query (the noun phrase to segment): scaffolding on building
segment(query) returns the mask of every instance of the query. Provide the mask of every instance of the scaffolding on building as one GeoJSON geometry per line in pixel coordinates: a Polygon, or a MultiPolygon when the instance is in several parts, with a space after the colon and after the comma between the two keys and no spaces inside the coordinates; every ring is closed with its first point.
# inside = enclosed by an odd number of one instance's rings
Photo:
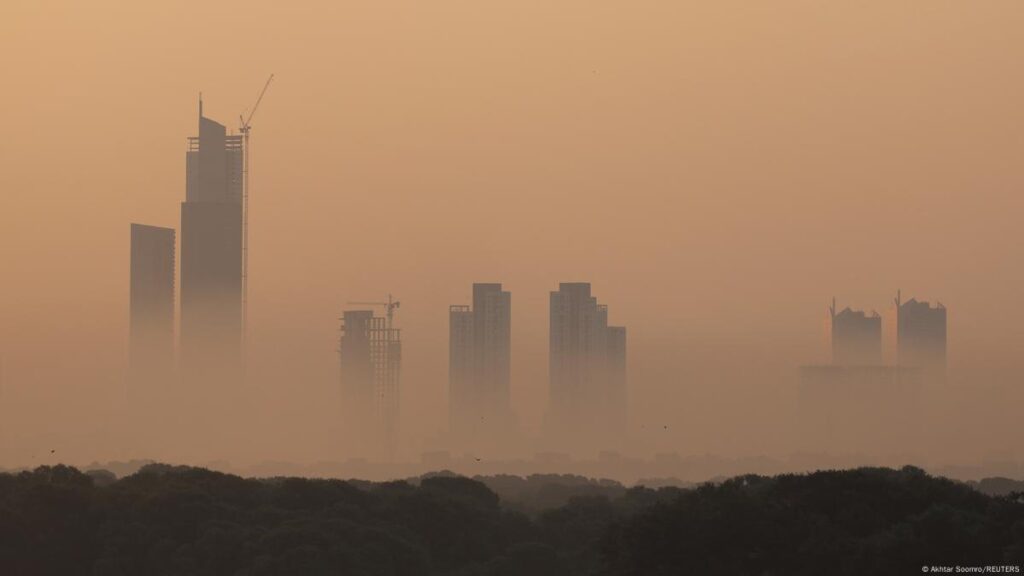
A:
{"type": "Polygon", "coordinates": [[[380,439],[389,458],[394,455],[400,395],[401,351],[401,338],[400,329],[394,328],[390,317],[373,316],[372,311],[345,311],[342,320],[339,348],[341,376],[347,394],[345,400],[353,411],[371,411],[380,435],[380,439]]]}

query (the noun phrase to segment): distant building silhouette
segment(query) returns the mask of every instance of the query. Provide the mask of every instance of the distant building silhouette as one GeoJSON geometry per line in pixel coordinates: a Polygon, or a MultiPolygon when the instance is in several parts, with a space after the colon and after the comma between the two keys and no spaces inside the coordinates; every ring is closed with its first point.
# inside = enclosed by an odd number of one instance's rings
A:
{"type": "Polygon", "coordinates": [[[510,406],[511,308],[511,293],[502,290],[501,283],[474,283],[473,288],[473,306],[450,306],[449,311],[449,411],[451,432],[455,438],[463,441],[463,447],[492,442],[497,436],[509,433],[512,422],[510,406]]]}
{"type": "Polygon", "coordinates": [[[373,317],[373,312],[368,310],[343,311],[340,342],[338,350],[339,354],[341,385],[343,404],[343,418],[350,423],[354,420],[363,418],[372,411],[374,404],[374,372],[370,349],[370,337],[369,332],[373,317]]]}
{"type": "Polygon", "coordinates": [[[186,198],[181,207],[181,359],[186,378],[207,381],[230,382],[240,377],[242,328],[243,156],[243,140],[241,135],[227,135],[225,126],[203,116],[200,101],[198,137],[189,137],[186,155],[186,198]]]}
{"type": "Polygon", "coordinates": [[[469,419],[475,393],[474,389],[476,376],[473,334],[473,313],[470,305],[451,305],[449,309],[449,426],[452,433],[457,435],[463,427],[464,421],[469,419]]]}
{"type": "Polygon", "coordinates": [[[392,326],[388,318],[375,316],[370,310],[350,310],[343,312],[339,353],[343,408],[343,415],[348,432],[360,435],[362,445],[368,455],[386,454],[390,458],[394,456],[397,431],[400,388],[401,346],[400,331],[392,326]]]}
{"type": "Polygon", "coordinates": [[[175,229],[131,223],[129,313],[129,394],[132,398],[151,397],[156,390],[164,385],[173,371],[174,361],[174,323],[175,229]]]}
{"type": "Polygon", "coordinates": [[[840,366],[863,365],[880,365],[882,361],[882,318],[876,313],[866,314],[862,311],[855,311],[847,307],[837,313],[834,299],[829,309],[828,326],[832,363],[840,366]]]}
{"type": "Polygon", "coordinates": [[[626,409],[626,379],[625,368],[626,338],[625,327],[608,327],[608,309],[592,296],[590,283],[561,283],[558,292],[550,292],[550,324],[549,353],[550,403],[546,425],[554,440],[567,442],[570,446],[604,447],[621,442],[624,430],[626,409]]]}
{"type": "Polygon", "coordinates": [[[913,298],[903,302],[899,291],[894,301],[894,306],[889,319],[890,325],[889,329],[890,341],[894,344],[893,355],[895,363],[901,366],[921,369],[926,380],[931,382],[944,380],[947,364],[947,309],[940,303],[934,305],[924,302],[920,302],[913,298]]]}

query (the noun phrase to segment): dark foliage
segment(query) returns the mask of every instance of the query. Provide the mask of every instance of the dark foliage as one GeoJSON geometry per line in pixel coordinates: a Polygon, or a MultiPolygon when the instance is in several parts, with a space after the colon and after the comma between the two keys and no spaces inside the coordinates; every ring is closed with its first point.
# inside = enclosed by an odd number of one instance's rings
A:
{"type": "Polygon", "coordinates": [[[602,496],[611,500],[616,500],[625,494],[626,488],[621,484],[612,480],[587,478],[582,476],[566,474],[534,474],[524,477],[509,475],[481,476],[474,477],[500,496],[503,507],[523,512],[532,517],[538,516],[545,511],[565,505],[573,498],[584,496],[602,496]]]}
{"type": "Polygon", "coordinates": [[[905,573],[905,566],[947,562],[1020,563],[1024,550],[1024,501],[1017,496],[993,497],[910,468],[899,471],[871,469],[769,478],[747,476],[693,490],[626,488],[583,480],[552,477],[500,480],[520,495],[522,506],[539,512],[531,517],[511,509],[480,481],[446,475],[426,476],[417,482],[359,483],[298,478],[248,479],[201,469],[153,464],[119,481],[103,473],[84,474],[66,466],[44,467],[14,475],[0,474],[0,574],[16,576],[55,575],[192,575],[243,576],[305,574],[499,576],[529,575],[905,573]],[[560,503],[545,510],[529,498],[560,503]]]}
{"type": "Polygon", "coordinates": [[[887,469],[864,469],[773,477],[745,476],[682,493],[671,502],[654,504],[628,520],[612,526],[602,543],[605,575],[786,574],[918,574],[924,565],[1024,565],[1024,500],[1016,497],[988,497],[960,483],[928,476],[920,470],[909,466],[899,471],[887,469]]]}

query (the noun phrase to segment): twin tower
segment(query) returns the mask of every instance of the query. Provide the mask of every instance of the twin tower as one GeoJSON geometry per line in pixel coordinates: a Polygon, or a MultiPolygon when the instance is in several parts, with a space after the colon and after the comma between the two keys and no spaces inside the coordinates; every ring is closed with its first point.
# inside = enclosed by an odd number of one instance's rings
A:
{"type": "Polygon", "coordinates": [[[929,424],[934,416],[935,404],[945,386],[947,362],[947,309],[940,303],[934,305],[911,298],[905,302],[898,293],[887,316],[844,308],[838,311],[834,301],[829,308],[826,331],[832,360],[828,363],[801,367],[799,420],[804,429],[802,450],[855,454],[886,454],[901,457],[927,446],[931,434],[929,424]]]}
{"type": "MultiPolygon", "coordinates": [[[[188,138],[186,157],[186,195],[181,207],[180,368],[183,381],[195,384],[215,381],[223,385],[239,382],[242,370],[244,247],[244,144],[242,135],[228,135],[225,126],[203,116],[200,102],[198,136],[188,138]]],[[[174,319],[175,305],[175,229],[132,223],[131,228],[130,319],[129,358],[130,396],[152,397],[175,371],[174,319]]]]}

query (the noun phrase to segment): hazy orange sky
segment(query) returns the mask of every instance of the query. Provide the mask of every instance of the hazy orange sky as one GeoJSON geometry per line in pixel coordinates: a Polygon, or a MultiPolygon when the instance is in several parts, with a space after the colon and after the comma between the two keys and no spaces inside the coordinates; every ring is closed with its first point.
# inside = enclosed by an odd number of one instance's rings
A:
{"type": "Polygon", "coordinates": [[[319,398],[336,387],[337,318],[346,301],[398,296],[405,343],[403,410],[415,435],[428,439],[445,422],[448,304],[468,302],[473,281],[501,281],[513,294],[513,405],[529,427],[540,421],[547,388],[547,293],[561,281],[590,281],[614,323],[628,326],[633,417],[674,422],[673,435],[649,439],[650,449],[750,451],[786,449],[772,434],[751,434],[794,397],[791,378],[799,364],[822,359],[821,323],[828,301],[884,312],[896,291],[949,306],[950,371],[956,384],[1019,384],[1024,325],[1021,216],[1024,212],[1024,4],[1016,1],[824,2],[541,1],[321,2],[176,2],[5,0],[0,10],[0,385],[0,409],[9,437],[0,464],[25,461],[43,442],[60,442],[81,459],[121,454],[100,442],[104,420],[122,398],[127,328],[129,221],[179,228],[186,137],[196,132],[197,95],[202,90],[207,115],[233,127],[271,72],[277,75],[254,121],[250,249],[250,334],[253,363],[264,377],[256,392],[289,434],[267,442],[267,454],[323,458],[323,444],[295,440],[315,433],[306,416],[326,410],[319,398]]]}

